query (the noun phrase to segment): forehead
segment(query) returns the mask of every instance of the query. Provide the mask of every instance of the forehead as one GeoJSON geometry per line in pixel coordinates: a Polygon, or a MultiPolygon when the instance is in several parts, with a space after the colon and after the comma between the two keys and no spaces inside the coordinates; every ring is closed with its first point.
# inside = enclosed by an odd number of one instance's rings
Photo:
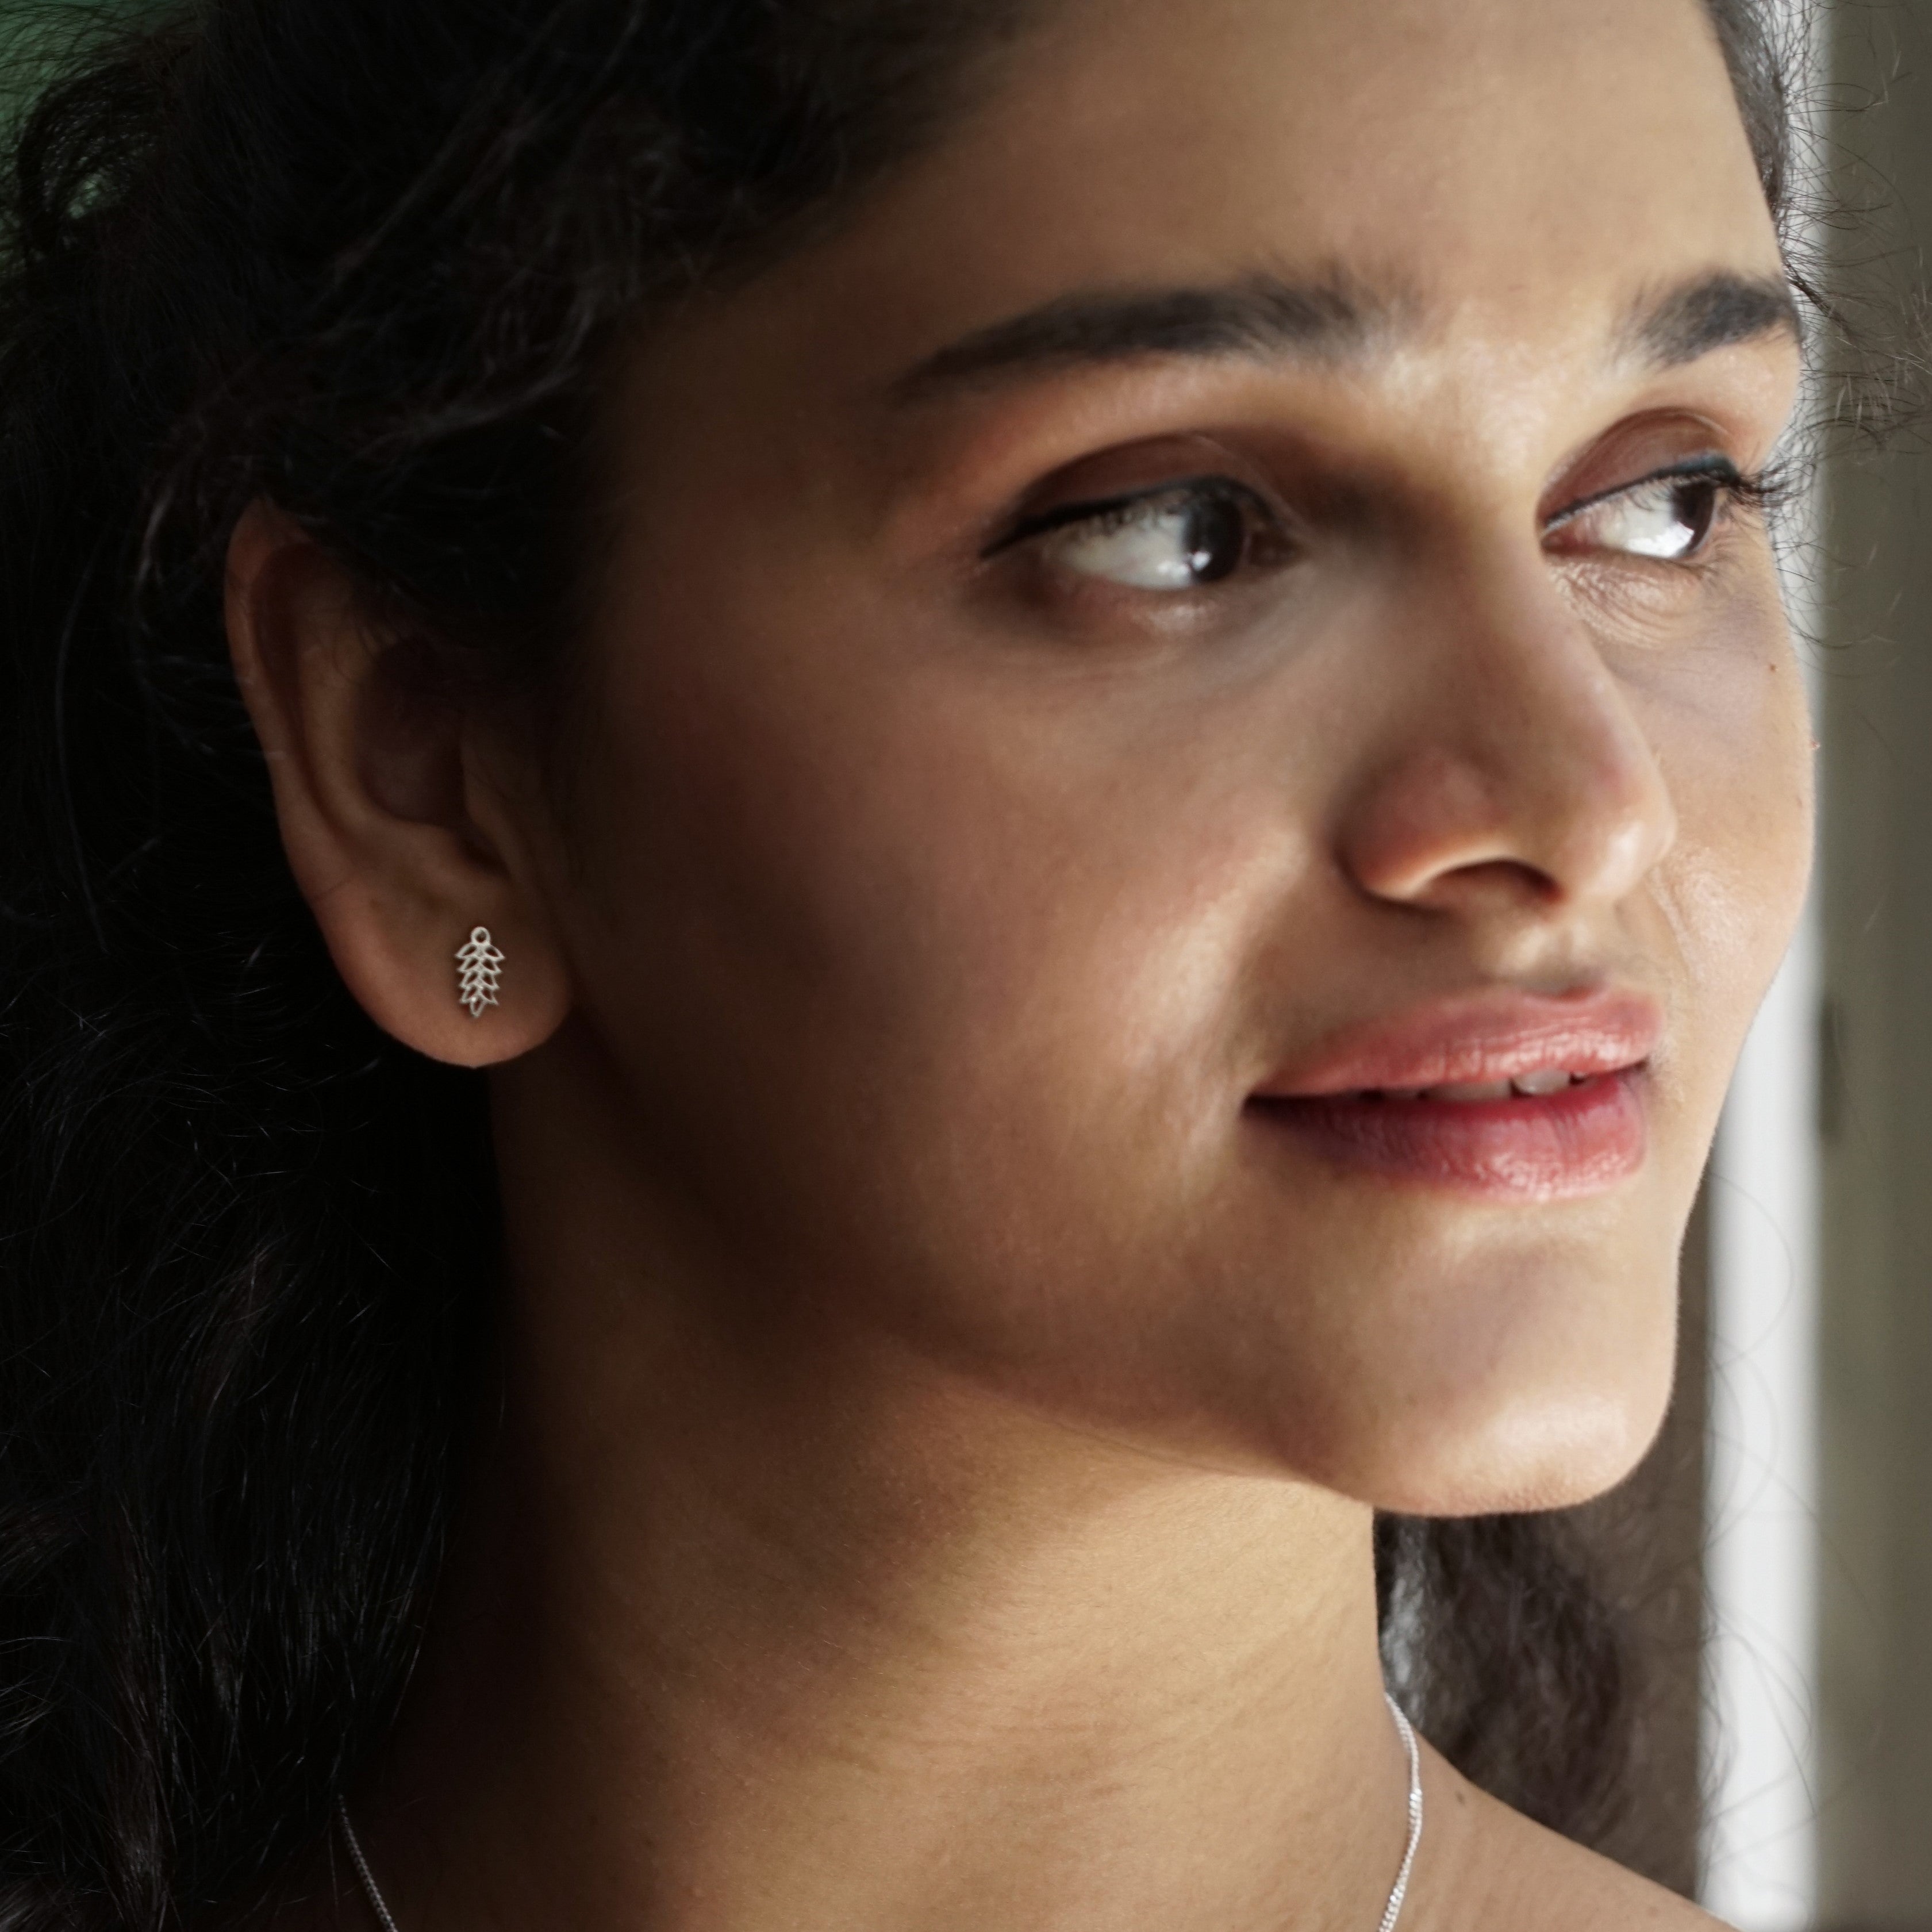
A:
{"type": "Polygon", "coordinates": [[[1066,0],[1004,56],[984,98],[934,148],[892,178],[810,275],[854,315],[866,315],[866,344],[909,356],[1077,290],[1212,284],[1262,273],[1396,292],[1412,320],[1500,346],[1603,341],[1650,293],[1726,270],[1757,278],[1778,274],[1777,243],[1714,33],[1696,0],[1066,0]]]}

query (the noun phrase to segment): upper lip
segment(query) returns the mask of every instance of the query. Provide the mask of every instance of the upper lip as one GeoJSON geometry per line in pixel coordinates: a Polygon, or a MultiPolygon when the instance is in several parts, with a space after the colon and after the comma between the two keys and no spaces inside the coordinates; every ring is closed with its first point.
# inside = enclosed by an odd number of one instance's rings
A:
{"type": "Polygon", "coordinates": [[[1653,1054],[1663,1033],[1663,1013],[1655,999],[1632,990],[1602,990],[1551,994],[1500,989],[1435,1001],[1402,1013],[1344,1028],[1256,1090],[1257,1099],[1320,1098],[1364,1090],[1428,1088],[1454,1084],[1502,1082],[1558,1068],[1580,1077],[1618,1072],[1640,1065],[1653,1054]]]}

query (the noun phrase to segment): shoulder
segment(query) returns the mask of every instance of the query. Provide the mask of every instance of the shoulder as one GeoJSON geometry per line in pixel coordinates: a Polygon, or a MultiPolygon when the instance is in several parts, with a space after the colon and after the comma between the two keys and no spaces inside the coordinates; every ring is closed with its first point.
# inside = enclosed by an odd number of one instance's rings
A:
{"type": "Polygon", "coordinates": [[[1728,1928],[1690,1902],[1537,1824],[1477,1789],[1432,1752],[1428,1775],[1429,1825],[1438,1825],[1436,1857],[1418,1868],[1413,1932],[1728,1932],[1728,1928]]]}

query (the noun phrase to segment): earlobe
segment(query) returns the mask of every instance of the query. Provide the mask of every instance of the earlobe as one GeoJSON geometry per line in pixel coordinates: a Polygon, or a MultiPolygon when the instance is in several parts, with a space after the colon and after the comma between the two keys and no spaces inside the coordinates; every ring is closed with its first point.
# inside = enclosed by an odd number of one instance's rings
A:
{"type": "Polygon", "coordinates": [[[238,684],[267,760],[285,852],[340,972],[358,1001],[385,1030],[430,1057],[467,1066],[492,1064],[531,1050],[560,1025],[569,1006],[568,976],[540,892],[530,799],[501,782],[500,760],[486,761],[486,734],[461,690],[436,687],[412,668],[420,652],[381,634],[348,573],[294,522],[258,501],[240,519],[230,543],[225,604],[227,634],[238,684]]]}

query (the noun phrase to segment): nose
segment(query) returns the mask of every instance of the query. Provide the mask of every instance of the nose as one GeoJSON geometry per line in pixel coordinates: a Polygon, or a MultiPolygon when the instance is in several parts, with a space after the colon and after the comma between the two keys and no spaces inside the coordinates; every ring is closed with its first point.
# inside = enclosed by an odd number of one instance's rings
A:
{"type": "Polygon", "coordinates": [[[1414,648],[1398,646],[1394,674],[1401,693],[1343,810],[1338,856],[1358,886],[1378,899],[1448,912],[1504,900],[1562,906],[1617,902],[1637,886],[1670,849],[1676,815],[1663,772],[1626,694],[1586,627],[1558,593],[1540,556],[1430,596],[1410,618],[1414,648]]]}

